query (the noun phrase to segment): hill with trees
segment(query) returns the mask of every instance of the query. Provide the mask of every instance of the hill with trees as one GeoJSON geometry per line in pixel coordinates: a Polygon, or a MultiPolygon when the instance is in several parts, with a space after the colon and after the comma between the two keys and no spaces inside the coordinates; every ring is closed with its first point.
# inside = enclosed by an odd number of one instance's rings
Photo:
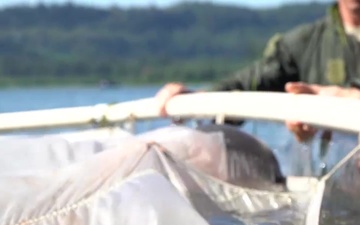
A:
{"type": "Polygon", "coordinates": [[[285,31],[295,26],[314,21],[324,16],[328,5],[319,3],[303,4],[290,4],[278,8],[258,9],[203,3],[185,3],[166,8],[136,8],[124,9],[115,7],[106,9],[91,8],[69,3],[65,5],[54,5],[20,6],[2,9],[0,13],[0,85],[85,84],[96,84],[102,79],[131,84],[173,81],[204,82],[218,79],[240,68],[261,55],[266,42],[274,33],[285,31]]]}

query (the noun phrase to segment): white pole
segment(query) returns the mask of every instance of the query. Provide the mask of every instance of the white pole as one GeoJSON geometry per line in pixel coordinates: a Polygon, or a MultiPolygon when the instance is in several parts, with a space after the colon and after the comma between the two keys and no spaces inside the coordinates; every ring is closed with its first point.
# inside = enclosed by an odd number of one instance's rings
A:
{"type": "MultiPolygon", "coordinates": [[[[360,101],[356,99],[352,99],[307,95],[295,95],[283,93],[265,92],[213,92],[211,93],[200,93],[180,95],[173,98],[167,105],[167,110],[170,116],[175,116],[193,118],[214,118],[218,115],[237,118],[279,121],[292,120],[300,121],[318,126],[353,132],[360,132],[360,101]]],[[[139,100],[120,103],[109,106],[104,105],[56,109],[22,112],[0,114],[0,131],[4,131],[77,126],[89,124],[93,121],[98,121],[105,117],[108,122],[120,122],[128,120],[129,118],[137,120],[159,118],[158,109],[158,104],[154,98],[148,98],[139,100]]]]}

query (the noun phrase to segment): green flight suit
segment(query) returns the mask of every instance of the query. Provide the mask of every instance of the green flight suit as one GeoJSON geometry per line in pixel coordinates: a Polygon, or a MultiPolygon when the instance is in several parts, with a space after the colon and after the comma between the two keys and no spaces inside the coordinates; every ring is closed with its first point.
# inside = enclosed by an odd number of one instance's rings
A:
{"type": "Polygon", "coordinates": [[[316,84],[349,86],[352,82],[358,82],[360,77],[360,43],[353,37],[346,34],[341,21],[337,4],[329,8],[328,15],[324,18],[311,24],[302,25],[282,35],[277,34],[269,41],[264,53],[264,58],[245,69],[235,73],[233,77],[226,79],[215,85],[214,91],[240,90],[279,91],[284,91],[284,87],[287,82],[295,81],[299,81],[316,84]]]}

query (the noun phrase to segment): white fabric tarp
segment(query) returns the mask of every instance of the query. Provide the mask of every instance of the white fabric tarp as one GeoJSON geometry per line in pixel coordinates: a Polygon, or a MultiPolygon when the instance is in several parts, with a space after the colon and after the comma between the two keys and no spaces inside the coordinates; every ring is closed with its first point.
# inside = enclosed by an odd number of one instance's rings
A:
{"type": "Polygon", "coordinates": [[[320,203],[317,197],[322,196],[321,182],[308,182],[296,191],[273,192],[248,189],[226,183],[227,176],[226,151],[222,133],[204,133],[186,128],[172,127],[136,136],[131,135],[118,129],[104,130],[95,130],[69,134],[37,136],[5,137],[0,139],[0,224],[14,225],[41,224],[77,225],[94,224],[121,224],[126,225],[139,224],[160,225],[165,224],[273,224],[316,225],[320,216],[317,212],[320,203]]]}

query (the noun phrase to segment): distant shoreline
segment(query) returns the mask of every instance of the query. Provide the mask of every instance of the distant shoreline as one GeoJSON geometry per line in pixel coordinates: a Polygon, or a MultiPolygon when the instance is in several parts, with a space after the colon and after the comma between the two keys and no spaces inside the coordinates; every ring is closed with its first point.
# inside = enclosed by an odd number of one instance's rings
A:
{"type": "MultiPolygon", "coordinates": [[[[35,88],[73,88],[94,88],[98,87],[100,89],[118,89],[122,87],[133,87],[137,88],[144,87],[156,87],[156,86],[160,87],[164,85],[169,82],[147,82],[149,83],[141,82],[128,82],[120,83],[117,85],[112,85],[108,87],[101,87],[100,83],[92,82],[94,83],[86,82],[39,82],[37,83],[33,82],[29,83],[25,82],[13,82],[10,84],[3,83],[2,84],[0,80],[0,90],[7,89],[12,89],[35,88]]],[[[186,82],[181,82],[189,86],[206,86],[210,85],[210,82],[186,82]]]]}

